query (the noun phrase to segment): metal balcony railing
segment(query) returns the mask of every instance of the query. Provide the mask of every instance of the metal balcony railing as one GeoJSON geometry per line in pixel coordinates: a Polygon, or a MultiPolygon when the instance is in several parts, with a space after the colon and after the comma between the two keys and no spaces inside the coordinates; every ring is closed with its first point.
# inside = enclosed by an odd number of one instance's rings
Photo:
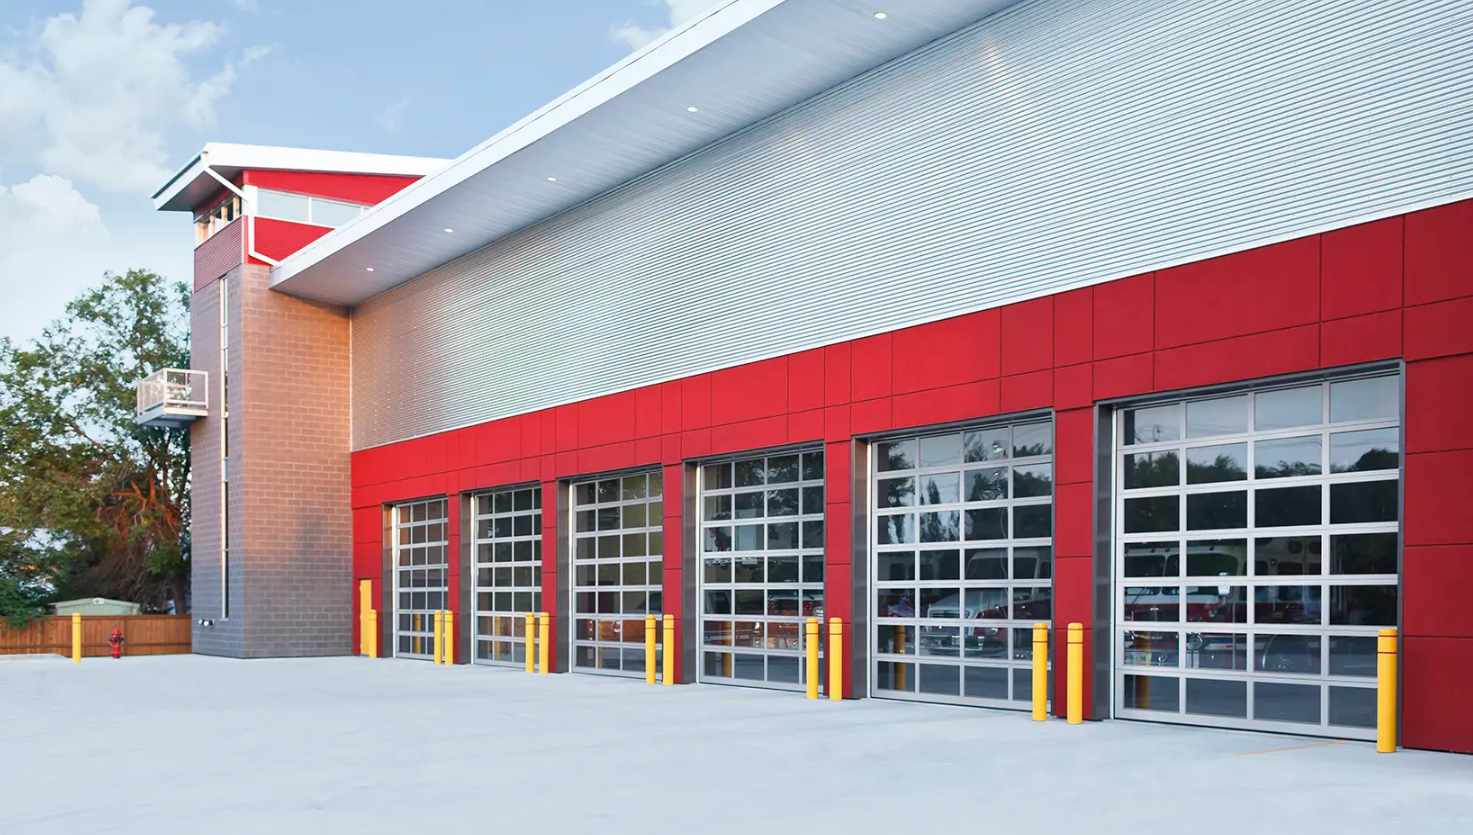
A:
{"type": "Polygon", "coordinates": [[[208,414],[208,374],[204,371],[184,369],[163,369],[152,374],[137,384],[137,400],[135,422],[141,425],[179,427],[186,426],[195,420],[208,414]]]}

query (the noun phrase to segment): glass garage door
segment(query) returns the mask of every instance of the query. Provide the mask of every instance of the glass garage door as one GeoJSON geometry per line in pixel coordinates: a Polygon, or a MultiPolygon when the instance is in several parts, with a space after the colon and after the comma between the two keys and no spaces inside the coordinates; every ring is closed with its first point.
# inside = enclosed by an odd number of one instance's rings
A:
{"type": "Polygon", "coordinates": [[[702,657],[700,681],[799,689],[806,686],[804,626],[807,617],[823,618],[824,585],[824,512],[823,453],[818,451],[784,454],[706,465],[701,472],[702,537],[701,610],[702,657]]]}
{"type": "Polygon", "coordinates": [[[475,610],[476,649],[475,656],[477,663],[524,665],[526,656],[525,616],[542,610],[541,560],[542,544],[541,488],[535,486],[480,495],[474,498],[475,610]]]}
{"type": "Polygon", "coordinates": [[[876,696],[1018,708],[1026,708],[1031,698],[1032,624],[1052,619],[1052,508],[1053,496],[1052,421],[1045,420],[875,443],[872,530],[873,691],[876,696]]]}
{"type": "Polygon", "coordinates": [[[662,616],[663,515],[661,474],[657,472],[604,479],[574,485],[574,667],[576,671],[643,676],[645,672],[645,615],[662,616]]]}
{"type": "Polygon", "coordinates": [[[1117,417],[1115,708],[1121,717],[1342,736],[1371,736],[1375,715],[1376,633],[1397,621],[1400,441],[1397,375],[1326,382],[1122,410],[1117,417]]]}
{"type": "Polygon", "coordinates": [[[395,584],[397,603],[395,629],[396,655],[401,657],[433,659],[434,612],[447,608],[448,579],[447,500],[440,498],[398,505],[394,510],[394,542],[395,584]]]}

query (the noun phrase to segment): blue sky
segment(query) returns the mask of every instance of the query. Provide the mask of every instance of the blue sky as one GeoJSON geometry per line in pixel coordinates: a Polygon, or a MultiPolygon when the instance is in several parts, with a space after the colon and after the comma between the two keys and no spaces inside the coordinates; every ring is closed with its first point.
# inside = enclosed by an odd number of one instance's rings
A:
{"type": "Polygon", "coordinates": [[[0,0],[0,289],[0,336],[29,338],[62,312],[63,304],[110,270],[145,267],[185,281],[191,276],[192,232],[187,217],[153,212],[148,195],[209,140],[452,158],[719,0],[211,0],[0,0]]]}

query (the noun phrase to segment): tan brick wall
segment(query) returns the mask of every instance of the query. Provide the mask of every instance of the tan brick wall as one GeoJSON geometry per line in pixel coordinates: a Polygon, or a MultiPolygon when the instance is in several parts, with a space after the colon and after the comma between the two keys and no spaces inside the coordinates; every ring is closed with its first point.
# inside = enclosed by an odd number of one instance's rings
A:
{"type": "Polygon", "coordinates": [[[232,528],[240,527],[238,554],[245,567],[244,606],[244,656],[252,657],[350,654],[352,625],[350,451],[350,321],[343,309],[271,292],[268,269],[247,264],[230,273],[232,308],[238,308],[238,327],[232,315],[231,356],[232,528]]]}

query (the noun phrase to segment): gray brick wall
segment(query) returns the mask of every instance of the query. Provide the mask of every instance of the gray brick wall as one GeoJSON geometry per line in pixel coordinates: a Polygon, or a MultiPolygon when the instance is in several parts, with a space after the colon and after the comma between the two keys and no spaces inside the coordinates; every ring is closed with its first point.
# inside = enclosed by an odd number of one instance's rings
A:
{"type": "Polygon", "coordinates": [[[233,396],[232,430],[240,430],[239,456],[232,454],[232,490],[239,494],[244,568],[245,657],[350,655],[352,620],[349,363],[349,320],[344,310],[269,291],[269,270],[247,265],[230,275],[239,283],[240,324],[231,349],[240,353],[240,372],[232,372],[232,388],[239,383],[240,396],[233,396]]]}
{"type": "Polygon", "coordinates": [[[348,375],[349,323],[344,311],[271,292],[267,268],[245,265],[201,286],[192,299],[192,367],[211,373],[211,414],[190,429],[193,457],[192,586],[195,652],[243,658],[350,654],[352,609],[348,375]],[[230,514],[230,618],[220,617],[220,509],[219,291],[224,282],[229,294],[230,514]],[[200,627],[200,619],[214,620],[213,627],[200,627]]]}

